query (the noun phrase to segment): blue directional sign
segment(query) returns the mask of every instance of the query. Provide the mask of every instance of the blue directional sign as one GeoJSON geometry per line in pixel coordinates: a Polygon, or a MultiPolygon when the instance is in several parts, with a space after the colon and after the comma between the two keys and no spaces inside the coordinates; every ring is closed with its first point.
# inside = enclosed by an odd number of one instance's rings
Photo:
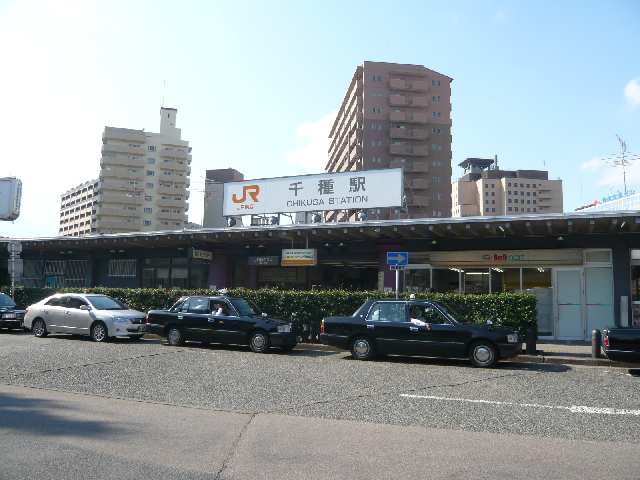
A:
{"type": "Polygon", "coordinates": [[[409,252],[387,252],[387,265],[392,266],[405,266],[408,264],[409,256],[409,252]]]}

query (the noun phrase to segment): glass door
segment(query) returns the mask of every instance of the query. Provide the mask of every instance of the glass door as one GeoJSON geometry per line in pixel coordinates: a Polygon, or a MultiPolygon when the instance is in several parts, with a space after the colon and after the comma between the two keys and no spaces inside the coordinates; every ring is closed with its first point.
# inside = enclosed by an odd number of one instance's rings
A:
{"type": "Polygon", "coordinates": [[[556,326],[557,338],[564,340],[583,340],[585,337],[585,329],[583,323],[583,293],[582,280],[583,274],[581,268],[572,268],[568,269],[558,268],[554,270],[555,283],[556,287],[555,293],[556,326]]]}
{"type": "Polygon", "coordinates": [[[586,337],[590,338],[591,333],[593,329],[601,329],[614,325],[613,290],[613,273],[611,267],[588,267],[584,268],[585,286],[586,319],[587,325],[586,337]]]}

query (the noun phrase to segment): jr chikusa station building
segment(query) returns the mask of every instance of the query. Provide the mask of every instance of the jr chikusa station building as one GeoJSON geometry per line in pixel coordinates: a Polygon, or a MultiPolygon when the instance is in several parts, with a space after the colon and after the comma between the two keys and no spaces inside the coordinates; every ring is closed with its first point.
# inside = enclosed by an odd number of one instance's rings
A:
{"type": "Polygon", "coordinates": [[[472,293],[529,292],[537,297],[539,337],[562,340],[587,340],[592,329],[612,325],[640,325],[640,211],[620,211],[485,217],[438,218],[227,227],[192,230],[90,235],[83,237],[65,237],[22,239],[23,276],[20,283],[27,287],[177,287],[188,288],[271,287],[305,289],[339,287],[374,290],[393,289],[396,276],[385,263],[388,251],[409,251],[409,264],[400,276],[403,290],[472,293]]]}

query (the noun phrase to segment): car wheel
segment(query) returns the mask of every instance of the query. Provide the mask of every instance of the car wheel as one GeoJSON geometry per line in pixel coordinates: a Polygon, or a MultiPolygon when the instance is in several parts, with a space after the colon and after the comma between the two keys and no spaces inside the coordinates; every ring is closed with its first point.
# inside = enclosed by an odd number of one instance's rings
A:
{"type": "Polygon", "coordinates": [[[495,347],[491,344],[487,342],[476,342],[471,346],[469,355],[472,365],[476,367],[487,368],[493,366],[497,361],[497,353],[495,347]]]}
{"type": "Polygon", "coordinates": [[[353,340],[351,348],[352,358],[359,360],[369,360],[375,357],[375,350],[373,344],[370,339],[364,337],[360,337],[353,340]]]}
{"type": "Polygon", "coordinates": [[[40,319],[37,319],[33,322],[32,327],[32,332],[35,337],[42,338],[46,337],[48,334],[44,320],[40,319]]]}
{"type": "Polygon", "coordinates": [[[250,340],[249,344],[251,349],[254,353],[264,353],[268,350],[269,346],[269,338],[264,332],[258,331],[252,334],[250,340]]]}
{"type": "Polygon", "coordinates": [[[143,335],[133,335],[128,337],[132,341],[138,341],[142,339],[143,335]]]}
{"type": "Polygon", "coordinates": [[[180,330],[176,327],[171,327],[167,333],[167,340],[169,345],[174,346],[178,346],[182,345],[184,341],[183,336],[180,330]]]}
{"type": "Polygon", "coordinates": [[[101,322],[95,322],[91,328],[90,333],[90,337],[92,341],[100,343],[108,340],[108,333],[107,328],[105,324],[101,322]]]}

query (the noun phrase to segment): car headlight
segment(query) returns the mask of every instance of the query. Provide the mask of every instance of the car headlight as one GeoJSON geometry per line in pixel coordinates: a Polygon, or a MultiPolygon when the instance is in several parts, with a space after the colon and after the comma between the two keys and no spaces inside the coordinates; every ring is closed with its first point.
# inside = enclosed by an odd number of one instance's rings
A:
{"type": "Polygon", "coordinates": [[[508,334],[507,337],[507,342],[510,343],[518,343],[518,335],[516,334],[508,334]]]}
{"type": "Polygon", "coordinates": [[[291,324],[287,324],[285,325],[278,325],[277,329],[278,333],[290,333],[291,331],[291,324]]]}
{"type": "Polygon", "coordinates": [[[116,323],[130,323],[130,320],[132,319],[125,317],[114,317],[113,321],[116,323]]]}

